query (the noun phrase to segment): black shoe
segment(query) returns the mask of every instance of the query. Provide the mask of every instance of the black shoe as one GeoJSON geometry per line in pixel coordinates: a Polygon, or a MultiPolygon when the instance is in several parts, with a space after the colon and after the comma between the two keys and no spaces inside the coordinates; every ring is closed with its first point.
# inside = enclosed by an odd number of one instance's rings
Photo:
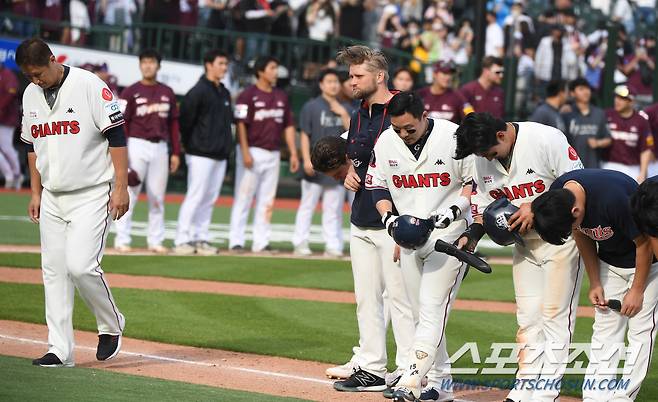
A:
{"type": "Polygon", "coordinates": [[[513,399],[507,398],[502,402],[516,402],[512,400],[513,399]]]}
{"type": "Polygon", "coordinates": [[[383,397],[387,399],[391,399],[393,398],[393,394],[394,392],[393,388],[389,387],[383,391],[383,397]]]}
{"type": "Polygon", "coordinates": [[[98,336],[99,339],[96,356],[97,360],[103,361],[111,359],[117,355],[121,347],[121,335],[102,334],[98,336]]]}
{"type": "Polygon", "coordinates": [[[401,387],[396,389],[393,393],[393,397],[392,398],[394,402],[418,402],[418,400],[410,389],[403,387],[401,387]]]}
{"type": "Polygon", "coordinates": [[[53,367],[51,368],[60,367],[73,367],[73,363],[64,363],[53,353],[48,353],[41,357],[42,358],[34,359],[32,362],[33,365],[44,367],[53,367]]]}
{"type": "Polygon", "coordinates": [[[337,391],[354,392],[379,392],[383,391],[387,388],[386,386],[385,379],[360,369],[359,369],[347,379],[342,381],[338,381],[334,383],[334,387],[337,391]]]}
{"type": "Polygon", "coordinates": [[[431,401],[446,402],[450,402],[454,401],[454,397],[452,392],[448,393],[449,392],[441,392],[434,388],[427,388],[422,391],[419,400],[422,401],[431,401]]]}
{"type": "Polygon", "coordinates": [[[240,254],[245,252],[243,246],[238,245],[231,247],[231,252],[240,254]]]}

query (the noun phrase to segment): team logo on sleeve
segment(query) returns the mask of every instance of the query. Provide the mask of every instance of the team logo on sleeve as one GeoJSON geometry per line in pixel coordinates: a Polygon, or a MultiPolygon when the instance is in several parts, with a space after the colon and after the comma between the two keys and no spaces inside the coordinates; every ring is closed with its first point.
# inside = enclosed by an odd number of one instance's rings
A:
{"type": "Polygon", "coordinates": [[[573,147],[570,146],[568,149],[568,154],[570,159],[574,161],[578,160],[579,158],[579,157],[576,151],[573,147]]]}
{"type": "Polygon", "coordinates": [[[124,119],[123,115],[120,111],[110,115],[109,118],[112,124],[118,123],[124,119]]]}
{"type": "Polygon", "coordinates": [[[246,104],[236,104],[235,108],[234,115],[236,119],[244,119],[247,117],[248,113],[248,105],[246,104]]]}
{"type": "Polygon", "coordinates": [[[111,101],[113,99],[113,95],[111,91],[107,88],[103,88],[102,91],[102,98],[107,101],[111,101]]]}

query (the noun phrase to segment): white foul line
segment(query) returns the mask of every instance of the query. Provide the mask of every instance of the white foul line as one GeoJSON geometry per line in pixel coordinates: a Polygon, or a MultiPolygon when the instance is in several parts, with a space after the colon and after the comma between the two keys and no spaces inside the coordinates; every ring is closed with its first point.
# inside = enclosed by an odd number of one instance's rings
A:
{"type": "MultiPolygon", "coordinates": [[[[239,367],[218,365],[218,364],[180,359],[148,354],[124,351],[120,351],[121,354],[126,355],[145,358],[153,360],[170,362],[194,365],[206,367],[217,367],[223,369],[238,371],[261,375],[298,380],[326,385],[333,385],[332,381],[287,374],[277,373],[275,372],[239,367]]],[[[26,343],[30,343],[42,345],[47,345],[47,342],[31,339],[0,334],[0,338],[26,343]]],[[[82,346],[75,346],[75,348],[79,349],[95,351],[96,349],[92,347],[82,346]]]]}

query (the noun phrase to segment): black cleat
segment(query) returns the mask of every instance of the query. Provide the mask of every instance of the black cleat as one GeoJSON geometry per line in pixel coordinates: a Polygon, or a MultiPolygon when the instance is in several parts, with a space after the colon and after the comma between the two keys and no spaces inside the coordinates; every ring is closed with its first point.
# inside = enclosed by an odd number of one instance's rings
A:
{"type": "Polygon", "coordinates": [[[54,368],[61,367],[72,367],[75,365],[72,363],[64,363],[53,353],[48,353],[40,358],[32,360],[32,364],[37,366],[54,368]]]}
{"type": "Polygon", "coordinates": [[[401,387],[396,389],[393,393],[392,401],[396,402],[416,402],[420,401],[418,400],[410,389],[403,387],[401,387]]]}
{"type": "Polygon", "coordinates": [[[99,340],[97,348],[96,359],[102,361],[109,360],[113,358],[118,354],[121,347],[121,335],[102,334],[98,336],[99,340]]]}
{"type": "Polygon", "coordinates": [[[387,387],[384,378],[375,375],[360,369],[359,369],[347,379],[342,381],[338,381],[334,383],[334,390],[346,392],[379,392],[384,391],[387,387]]]}

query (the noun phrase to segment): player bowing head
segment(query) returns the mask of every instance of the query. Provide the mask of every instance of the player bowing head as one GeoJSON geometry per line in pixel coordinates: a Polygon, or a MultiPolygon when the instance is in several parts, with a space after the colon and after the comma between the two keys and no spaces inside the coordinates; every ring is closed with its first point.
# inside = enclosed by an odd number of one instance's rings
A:
{"type": "Polygon", "coordinates": [[[347,146],[346,142],[343,138],[330,136],[322,138],[316,143],[311,152],[311,161],[314,169],[328,176],[340,181],[344,180],[347,175],[350,165],[347,156],[347,146]]]}
{"type": "Polygon", "coordinates": [[[391,100],[389,104],[388,111],[391,117],[391,127],[395,132],[408,146],[417,143],[420,139],[426,135],[429,124],[423,101],[419,96],[412,92],[402,92],[395,95],[391,100]]]}
{"type": "Polygon", "coordinates": [[[44,89],[59,85],[63,78],[64,68],[59,64],[47,44],[41,40],[37,39],[30,39],[22,43],[20,47],[20,51],[17,50],[16,57],[16,63],[29,81],[44,89]]]}
{"type": "Polygon", "coordinates": [[[648,179],[641,184],[636,192],[631,198],[631,207],[634,220],[640,231],[649,237],[654,255],[658,257],[658,175],[648,179]]]}
{"type": "Polygon", "coordinates": [[[558,245],[564,244],[571,234],[573,229],[577,229],[582,222],[584,216],[583,205],[576,203],[576,198],[573,192],[565,188],[559,188],[543,194],[532,202],[532,210],[534,214],[534,228],[543,240],[551,244],[558,245]]]}
{"type": "Polygon", "coordinates": [[[464,118],[456,133],[457,137],[457,144],[456,159],[462,159],[472,154],[485,158],[490,161],[497,159],[504,163],[508,160],[513,148],[516,138],[514,130],[510,130],[511,124],[495,117],[488,113],[471,113],[464,118]]]}

